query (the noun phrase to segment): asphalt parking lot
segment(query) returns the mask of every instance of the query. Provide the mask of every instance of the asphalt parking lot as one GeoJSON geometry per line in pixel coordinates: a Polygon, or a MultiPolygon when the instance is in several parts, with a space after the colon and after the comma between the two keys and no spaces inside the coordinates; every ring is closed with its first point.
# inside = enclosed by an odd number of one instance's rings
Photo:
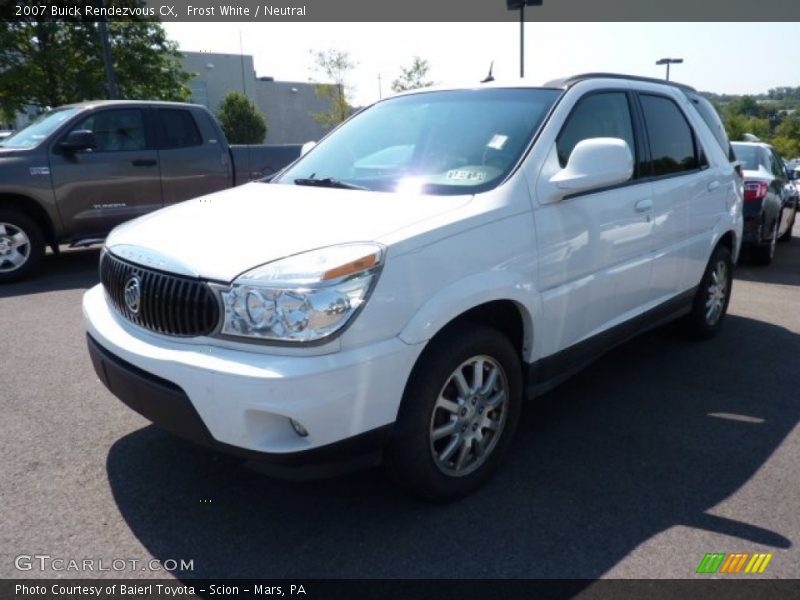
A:
{"type": "MultiPolygon", "coordinates": [[[[792,240],[780,246],[772,267],[740,266],[723,335],[707,343],[688,342],[671,327],[651,332],[611,352],[572,380],[526,407],[513,450],[501,472],[476,494],[450,505],[427,505],[399,493],[378,470],[326,481],[301,484],[272,480],[242,467],[239,462],[189,444],[160,431],[113,398],[97,380],[86,353],[80,306],[82,292],[96,282],[97,250],[75,251],[47,257],[42,273],[34,280],[0,288],[0,506],[0,577],[76,577],[76,573],[16,571],[13,558],[21,554],[43,554],[61,558],[193,560],[194,570],[180,577],[395,578],[691,578],[706,552],[769,552],[775,555],[763,577],[796,577],[800,566],[800,427],[800,222],[792,240]]],[[[124,577],[164,577],[163,571],[136,571],[124,577]]],[[[90,577],[121,573],[84,573],[90,577]]]]}

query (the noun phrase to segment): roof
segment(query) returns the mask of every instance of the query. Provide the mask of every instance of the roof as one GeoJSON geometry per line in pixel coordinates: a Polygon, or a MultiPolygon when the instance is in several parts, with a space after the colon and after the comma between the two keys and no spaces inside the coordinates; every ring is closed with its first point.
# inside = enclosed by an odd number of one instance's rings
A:
{"type": "Polygon", "coordinates": [[[184,107],[189,106],[193,107],[206,108],[201,105],[188,103],[163,101],[154,100],[150,101],[146,100],[95,100],[91,101],[86,101],[64,105],[66,106],[82,108],[91,108],[107,106],[153,106],[184,107]]]}
{"type": "Polygon", "coordinates": [[[621,79],[639,81],[664,85],[669,85],[690,92],[698,92],[695,88],[678,82],[640,76],[616,73],[594,72],[575,75],[568,77],[554,80],[544,83],[545,87],[553,87],[568,88],[575,84],[585,80],[596,79],[621,79]]]}

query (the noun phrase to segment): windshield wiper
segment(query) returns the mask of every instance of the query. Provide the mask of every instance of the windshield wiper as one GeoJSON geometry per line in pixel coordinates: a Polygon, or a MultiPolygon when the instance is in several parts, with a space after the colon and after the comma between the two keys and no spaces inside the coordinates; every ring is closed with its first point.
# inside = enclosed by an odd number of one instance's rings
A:
{"type": "Polygon", "coordinates": [[[367,191],[368,188],[345,182],[329,177],[320,179],[306,178],[298,178],[294,180],[295,185],[313,186],[320,187],[336,188],[367,191]]]}

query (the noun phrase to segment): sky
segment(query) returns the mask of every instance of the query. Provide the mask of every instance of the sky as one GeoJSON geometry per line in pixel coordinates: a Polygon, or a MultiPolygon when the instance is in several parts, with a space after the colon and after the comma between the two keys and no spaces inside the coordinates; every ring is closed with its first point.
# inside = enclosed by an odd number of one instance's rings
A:
{"type": "MultiPolygon", "coordinates": [[[[165,23],[164,28],[181,50],[238,53],[253,54],[257,76],[274,76],[277,80],[306,81],[313,76],[311,51],[332,48],[348,52],[357,65],[350,79],[353,85],[352,104],[364,105],[390,94],[390,82],[398,76],[401,67],[409,65],[415,55],[430,61],[429,78],[438,84],[476,82],[484,78],[493,60],[496,79],[517,79],[519,75],[519,23],[165,23]]],[[[525,23],[525,79],[535,84],[581,72],[608,71],[663,78],[664,67],[653,64],[661,57],[682,57],[685,63],[671,66],[671,78],[702,90],[720,93],[762,93],[777,86],[800,86],[800,23],[525,23]]]]}

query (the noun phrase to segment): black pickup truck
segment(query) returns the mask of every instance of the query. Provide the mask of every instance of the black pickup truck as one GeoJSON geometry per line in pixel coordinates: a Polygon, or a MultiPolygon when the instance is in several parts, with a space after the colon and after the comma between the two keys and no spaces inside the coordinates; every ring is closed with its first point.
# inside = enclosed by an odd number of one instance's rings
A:
{"type": "Polygon", "coordinates": [[[290,163],[300,155],[302,145],[260,146],[229,146],[218,122],[204,106],[180,103],[128,101],[97,101],[64,106],[48,112],[24,129],[0,142],[0,283],[17,280],[29,274],[39,263],[48,245],[57,253],[61,244],[84,246],[99,243],[112,228],[122,222],[171,204],[268,176],[290,163]]]}

